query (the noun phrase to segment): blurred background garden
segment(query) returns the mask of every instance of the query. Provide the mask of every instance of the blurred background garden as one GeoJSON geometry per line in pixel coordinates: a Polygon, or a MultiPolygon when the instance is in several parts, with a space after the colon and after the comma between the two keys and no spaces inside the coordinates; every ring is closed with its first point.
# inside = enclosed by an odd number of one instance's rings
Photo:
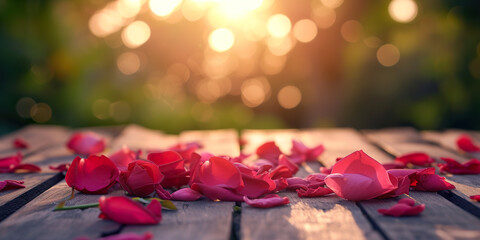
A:
{"type": "Polygon", "coordinates": [[[0,0],[0,134],[30,124],[58,124],[73,127],[135,123],[170,133],[191,129],[235,128],[290,128],[335,127],[374,128],[396,126],[411,126],[421,129],[465,128],[480,130],[480,1],[470,0],[244,0],[0,0]]]}

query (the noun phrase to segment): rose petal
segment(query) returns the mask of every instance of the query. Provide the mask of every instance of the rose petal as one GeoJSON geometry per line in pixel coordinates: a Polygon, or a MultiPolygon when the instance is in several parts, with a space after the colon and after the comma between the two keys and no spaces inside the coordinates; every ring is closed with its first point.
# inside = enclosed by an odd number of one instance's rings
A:
{"type": "Polygon", "coordinates": [[[427,154],[420,152],[413,152],[415,153],[411,153],[400,156],[395,159],[396,162],[400,162],[404,165],[411,164],[419,166],[423,166],[427,167],[431,165],[431,164],[435,162],[433,158],[432,158],[427,154]]]}
{"type": "Polygon", "coordinates": [[[324,196],[333,192],[331,189],[323,187],[320,187],[316,188],[300,188],[296,190],[297,193],[299,197],[317,197],[324,196]]]}
{"type": "Polygon", "coordinates": [[[137,156],[137,153],[131,150],[126,146],[123,146],[121,149],[114,153],[109,157],[120,170],[126,170],[128,166],[128,164],[132,162],[137,159],[136,154],[137,156]]]}
{"type": "Polygon", "coordinates": [[[382,214],[384,215],[397,217],[404,216],[414,216],[418,215],[422,212],[423,212],[425,208],[425,204],[419,204],[421,205],[414,206],[414,201],[411,199],[406,200],[402,199],[396,204],[388,209],[378,209],[377,211],[382,214]]]}
{"type": "Polygon", "coordinates": [[[172,198],[172,197],[169,192],[164,189],[161,185],[157,185],[155,191],[159,197],[160,198],[164,200],[171,200],[172,198]]]}
{"type": "Polygon", "coordinates": [[[292,141],[292,147],[291,149],[292,155],[303,155],[306,162],[307,161],[314,161],[323,153],[325,149],[323,145],[321,144],[316,146],[312,148],[307,147],[306,145],[299,141],[293,140],[292,141]]]}
{"type": "Polygon", "coordinates": [[[105,147],[105,140],[99,135],[93,132],[88,131],[86,132],[78,132],[73,134],[67,143],[67,147],[75,153],[80,154],[87,155],[96,154],[104,151],[105,147]]]}
{"type": "Polygon", "coordinates": [[[235,189],[241,187],[244,185],[240,171],[236,168],[234,164],[227,160],[223,158],[219,157],[212,157],[207,161],[200,167],[199,174],[199,180],[203,183],[208,185],[213,186],[225,187],[235,189]]]}
{"type": "Polygon", "coordinates": [[[298,172],[299,168],[297,164],[293,163],[288,157],[282,154],[279,157],[278,162],[279,166],[286,166],[290,171],[294,176],[297,172],[298,172]]]}
{"type": "Polygon", "coordinates": [[[171,196],[172,200],[187,201],[195,201],[202,197],[202,194],[190,188],[182,188],[172,193],[171,196]]]}
{"type": "Polygon", "coordinates": [[[242,179],[244,183],[244,187],[237,191],[237,193],[238,193],[245,196],[253,198],[256,198],[265,194],[271,192],[275,190],[276,186],[275,182],[269,177],[268,173],[264,173],[264,174],[253,176],[242,174],[242,179]]]}
{"type": "Polygon", "coordinates": [[[23,186],[24,181],[12,180],[3,180],[5,181],[0,181],[0,191],[2,191],[14,189],[25,188],[24,184],[23,186]]]}
{"type": "Polygon", "coordinates": [[[140,197],[144,197],[149,195],[153,193],[158,185],[161,183],[164,177],[160,172],[159,168],[155,163],[147,161],[141,160],[137,160],[128,164],[128,170],[120,172],[119,181],[123,189],[131,195],[140,197]]]}
{"type": "Polygon", "coordinates": [[[19,137],[14,139],[13,144],[14,148],[20,149],[24,149],[28,148],[28,146],[27,142],[23,139],[19,137]]]}
{"type": "Polygon", "coordinates": [[[107,193],[108,189],[115,183],[119,173],[117,167],[110,159],[105,156],[100,156],[91,155],[87,159],[83,159],[77,156],[72,162],[71,165],[66,174],[65,180],[69,186],[74,188],[79,191],[86,193],[100,194],[107,193]]]}
{"type": "Polygon", "coordinates": [[[400,162],[393,162],[391,163],[385,163],[381,165],[387,170],[394,169],[400,169],[405,168],[405,164],[404,164],[400,162]]]}
{"type": "Polygon", "coordinates": [[[475,145],[473,142],[473,141],[469,135],[463,134],[458,137],[456,141],[457,147],[461,150],[462,150],[466,152],[480,152],[480,147],[475,145]]]}
{"type": "Polygon", "coordinates": [[[451,158],[440,158],[447,163],[444,164],[440,163],[438,165],[440,169],[441,172],[448,172],[454,174],[480,174],[480,160],[476,159],[472,159],[462,164],[451,158]]]}
{"type": "Polygon", "coordinates": [[[475,201],[480,202],[480,195],[472,195],[474,196],[470,196],[470,200],[471,199],[475,201]]]}
{"type": "Polygon", "coordinates": [[[269,208],[284,205],[290,203],[289,199],[286,197],[281,197],[278,195],[274,194],[270,194],[263,198],[259,199],[249,199],[246,195],[243,199],[247,204],[253,207],[258,208],[269,208]]]}
{"type": "Polygon", "coordinates": [[[384,194],[396,188],[392,183],[388,174],[384,167],[382,165],[362,151],[356,151],[336,163],[332,169],[332,173],[325,178],[325,184],[339,196],[345,199],[357,201],[362,200],[366,200],[374,198],[384,194]]]}
{"type": "Polygon", "coordinates": [[[162,220],[161,211],[161,204],[157,200],[153,199],[147,207],[143,207],[140,203],[134,201],[126,197],[121,196],[109,197],[102,196],[99,200],[101,213],[99,217],[103,219],[109,219],[122,224],[157,224],[162,220]]]}
{"type": "Polygon", "coordinates": [[[279,163],[278,162],[278,158],[282,153],[279,147],[276,145],[274,141],[270,141],[263,144],[257,148],[256,153],[259,158],[267,160],[275,164],[279,163]]]}
{"type": "Polygon", "coordinates": [[[67,171],[70,166],[70,164],[68,163],[63,163],[65,164],[61,164],[54,166],[56,165],[51,165],[50,164],[49,169],[56,171],[62,172],[67,171]]]}
{"type": "Polygon", "coordinates": [[[219,200],[224,201],[243,201],[243,196],[234,192],[231,190],[222,187],[216,186],[211,186],[206,184],[200,183],[195,183],[190,187],[194,190],[201,193],[208,198],[213,201],[219,200]]]}
{"type": "Polygon", "coordinates": [[[410,182],[410,186],[414,189],[420,191],[437,191],[453,189],[455,188],[455,186],[445,181],[445,178],[435,174],[435,168],[427,168],[423,169],[394,169],[388,170],[388,173],[398,178],[408,177],[410,182]]]}
{"type": "Polygon", "coordinates": [[[0,158],[0,173],[5,173],[12,172],[13,169],[21,163],[23,157],[21,153],[17,151],[16,155],[0,158]]]}

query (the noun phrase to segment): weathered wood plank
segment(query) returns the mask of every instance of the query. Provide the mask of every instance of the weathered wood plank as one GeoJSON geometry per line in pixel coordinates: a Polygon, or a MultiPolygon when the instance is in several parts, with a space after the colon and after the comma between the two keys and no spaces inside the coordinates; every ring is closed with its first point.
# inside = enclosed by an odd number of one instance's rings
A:
{"type": "MultiPolygon", "coordinates": [[[[231,234],[232,214],[235,202],[214,202],[203,198],[197,201],[193,202],[174,201],[179,211],[163,211],[163,221],[158,226],[127,226],[122,232],[144,232],[148,231],[154,234],[156,238],[181,240],[194,239],[229,239],[231,234]]],[[[180,133],[179,140],[182,142],[197,141],[205,147],[199,151],[204,151],[219,155],[227,155],[234,156],[239,154],[238,135],[235,130],[216,130],[214,131],[188,131],[180,133]]]]}
{"type": "MultiPolygon", "coordinates": [[[[453,236],[453,233],[447,233],[446,229],[453,229],[457,238],[462,234],[480,234],[478,228],[480,224],[479,220],[448,201],[439,195],[435,193],[411,191],[410,195],[418,202],[426,204],[426,209],[420,216],[414,217],[396,218],[381,216],[376,209],[392,207],[398,200],[398,198],[378,200],[362,201],[356,203],[364,210],[387,237],[391,239],[442,239],[453,236]]],[[[350,129],[334,130],[316,130],[303,133],[305,137],[317,141],[324,142],[326,146],[326,150],[324,154],[321,158],[322,162],[329,167],[333,165],[336,157],[345,155],[357,150],[362,149],[369,155],[380,162],[388,162],[393,160],[392,157],[379,150],[366,141],[364,137],[354,130],[350,129]]],[[[406,142],[411,136],[407,131],[406,135],[399,136],[398,138],[406,142]]]]}
{"type": "MultiPolygon", "coordinates": [[[[405,129],[385,129],[387,130],[366,131],[366,136],[374,142],[383,147],[388,148],[390,153],[395,156],[406,154],[412,152],[423,152],[428,154],[434,158],[438,162],[443,162],[439,157],[447,157],[455,159],[461,162],[465,162],[469,160],[467,157],[459,155],[452,151],[447,150],[435,145],[430,144],[424,140],[422,138],[420,134],[412,129],[408,130],[409,138],[399,141],[405,129]]],[[[446,174],[445,176],[447,180],[456,186],[456,189],[451,191],[459,196],[469,201],[469,196],[473,195],[480,194],[480,175],[458,175],[446,174]]]]}
{"type": "MultiPolygon", "coordinates": [[[[21,196],[35,194],[39,196],[18,210],[0,224],[0,239],[72,239],[81,234],[85,234],[89,236],[98,237],[101,232],[112,227],[103,228],[102,226],[116,226],[119,224],[103,223],[96,223],[91,220],[95,215],[95,221],[98,214],[98,210],[90,209],[84,211],[91,214],[86,214],[85,220],[80,217],[81,210],[75,210],[71,212],[52,213],[54,206],[64,199],[72,191],[63,180],[49,189],[48,188],[60,180],[63,175],[48,170],[48,166],[54,164],[69,163],[76,156],[65,147],[65,143],[73,132],[80,131],[91,130],[105,137],[108,146],[123,127],[107,127],[105,128],[93,128],[65,131],[62,136],[57,138],[63,140],[42,151],[38,151],[24,159],[24,162],[38,164],[42,169],[43,173],[25,174],[11,174],[9,175],[18,179],[23,177],[26,182],[27,187],[21,196]],[[44,184],[49,184],[46,188],[42,188],[44,184]],[[59,179],[54,182],[49,181],[52,179],[59,179]],[[34,183],[33,184],[33,180],[38,180],[34,183]],[[38,190],[46,192],[37,192],[38,190]],[[27,229],[30,231],[21,231],[27,229]]],[[[98,201],[99,195],[87,195],[78,193],[76,198],[67,203],[71,205],[76,204],[89,203],[98,201]]],[[[19,207],[17,201],[25,204],[23,200],[16,198],[6,204],[9,206],[19,207]]],[[[8,200],[18,195],[18,193],[8,194],[8,200]]],[[[41,134],[47,134],[40,137],[48,139],[48,131],[41,134]]],[[[113,194],[123,194],[123,190],[112,193],[113,194]]]]}
{"type": "MultiPolygon", "coordinates": [[[[330,196],[319,198],[299,198],[296,193],[288,192],[282,192],[280,195],[289,197],[291,203],[285,206],[269,209],[260,209],[254,208],[242,203],[242,208],[241,235],[243,239],[381,239],[380,235],[372,229],[368,221],[357,206],[352,202],[343,200],[335,196],[330,196]]],[[[246,140],[245,153],[254,153],[256,148],[261,144],[267,141],[276,141],[277,145],[286,153],[290,153],[291,139],[304,140],[297,130],[282,130],[278,131],[272,130],[249,130],[242,133],[242,138],[246,140]]],[[[295,176],[305,177],[311,173],[312,169],[317,173],[320,166],[319,162],[310,162],[307,167],[303,166],[295,176]]],[[[314,140],[305,143],[311,146],[325,142],[314,140]]]]}
{"type": "Polygon", "coordinates": [[[475,158],[480,159],[480,153],[470,153],[460,152],[456,144],[456,141],[459,136],[463,134],[466,134],[472,137],[472,140],[477,143],[480,143],[480,132],[469,131],[463,130],[454,129],[450,129],[443,132],[433,131],[423,131],[420,133],[422,138],[428,141],[432,142],[452,151],[465,156],[469,158],[475,158]]]}

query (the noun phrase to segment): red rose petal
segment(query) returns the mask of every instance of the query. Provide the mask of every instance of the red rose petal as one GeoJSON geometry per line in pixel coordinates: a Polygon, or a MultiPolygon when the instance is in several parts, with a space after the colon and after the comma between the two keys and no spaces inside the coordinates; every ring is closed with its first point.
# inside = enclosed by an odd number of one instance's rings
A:
{"type": "Polygon", "coordinates": [[[158,166],[152,162],[141,160],[136,161],[132,162],[128,165],[128,170],[120,172],[119,181],[123,189],[131,195],[141,197],[145,197],[153,193],[158,185],[160,184],[164,177],[160,172],[158,166]]]}
{"type": "Polygon", "coordinates": [[[259,199],[249,199],[246,195],[243,199],[247,204],[253,207],[258,208],[269,208],[288,204],[290,202],[288,198],[286,197],[281,197],[278,195],[274,194],[270,194],[263,198],[259,199]]]}
{"type": "Polygon", "coordinates": [[[465,151],[466,152],[480,152],[480,147],[474,144],[473,141],[469,135],[463,134],[458,137],[456,141],[457,147],[461,150],[465,151]]]}
{"type": "Polygon", "coordinates": [[[475,201],[480,202],[480,195],[472,195],[474,196],[470,196],[470,200],[471,199],[475,201]]]}
{"type": "Polygon", "coordinates": [[[256,153],[259,158],[267,160],[275,164],[279,163],[278,162],[278,158],[282,153],[279,147],[276,145],[274,141],[270,141],[263,144],[257,148],[256,153]]]}
{"type": "Polygon", "coordinates": [[[5,181],[0,181],[0,191],[2,191],[14,189],[25,188],[24,184],[23,186],[24,181],[12,180],[3,180],[5,181]]]}
{"type": "Polygon", "coordinates": [[[107,197],[102,196],[99,200],[101,213],[99,217],[105,219],[109,219],[122,224],[142,224],[146,225],[153,224],[157,224],[161,221],[162,217],[161,212],[161,204],[157,200],[153,199],[147,207],[143,207],[141,204],[123,196],[107,197]]]}
{"type": "Polygon", "coordinates": [[[74,188],[79,191],[86,193],[100,194],[107,193],[108,189],[115,183],[119,173],[117,167],[110,159],[105,156],[98,156],[92,155],[85,159],[77,157],[72,161],[71,165],[66,174],[65,180],[69,186],[74,188]]]}
{"type": "Polygon", "coordinates": [[[20,149],[24,149],[28,148],[28,146],[27,142],[23,139],[19,137],[14,139],[13,144],[14,148],[20,149]]]}
{"type": "Polygon", "coordinates": [[[438,166],[439,166],[441,172],[446,172],[454,174],[480,174],[480,160],[476,159],[472,159],[462,164],[451,158],[440,158],[447,163],[444,164],[439,162],[438,166]]]}
{"type": "Polygon", "coordinates": [[[190,187],[194,190],[201,193],[208,198],[213,201],[217,200],[226,201],[243,201],[243,196],[234,192],[231,190],[222,187],[216,186],[212,186],[205,184],[199,183],[195,183],[190,187]]]}
{"type": "Polygon", "coordinates": [[[388,174],[384,167],[382,165],[362,151],[356,151],[336,163],[332,169],[332,173],[325,178],[325,184],[339,196],[345,199],[355,201],[371,199],[382,195],[396,188],[392,183],[388,174]]]}
{"type": "Polygon", "coordinates": [[[299,197],[318,197],[327,195],[334,192],[331,189],[323,187],[320,187],[316,188],[300,188],[296,190],[297,193],[299,197]]]}
{"type": "Polygon", "coordinates": [[[56,171],[62,172],[67,171],[70,166],[70,164],[69,163],[65,163],[63,164],[55,165],[51,165],[50,164],[49,169],[56,171]]]}
{"type": "Polygon", "coordinates": [[[234,164],[227,160],[223,158],[219,157],[211,157],[208,161],[204,162],[204,164],[200,166],[199,173],[199,180],[203,183],[212,186],[226,187],[228,188],[235,189],[239,187],[243,187],[243,182],[242,177],[239,170],[235,166],[234,164]]]}
{"type": "Polygon", "coordinates": [[[435,162],[433,158],[432,158],[427,154],[420,152],[413,152],[415,153],[411,153],[400,156],[395,159],[396,162],[399,162],[404,165],[410,164],[427,167],[431,165],[431,164],[435,162]]]}
{"type": "Polygon", "coordinates": [[[104,151],[105,147],[105,140],[99,135],[93,132],[88,131],[86,132],[78,132],[73,134],[67,143],[67,147],[75,153],[78,154],[88,155],[100,153],[104,151]]]}
{"type": "Polygon", "coordinates": [[[425,204],[421,204],[414,207],[415,201],[411,199],[400,199],[397,204],[388,209],[378,209],[377,211],[382,214],[384,215],[397,217],[404,216],[414,216],[418,215],[422,212],[423,212],[425,208],[425,204]]]}
{"type": "Polygon", "coordinates": [[[201,198],[203,196],[200,193],[190,188],[182,188],[172,193],[171,196],[172,200],[187,201],[195,201],[201,198]]]}

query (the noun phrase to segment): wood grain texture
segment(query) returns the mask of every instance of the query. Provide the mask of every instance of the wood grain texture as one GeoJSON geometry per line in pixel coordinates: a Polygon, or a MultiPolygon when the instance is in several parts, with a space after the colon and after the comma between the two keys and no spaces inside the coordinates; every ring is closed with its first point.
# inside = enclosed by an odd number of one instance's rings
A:
{"type": "MultiPolygon", "coordinates": [[[[405,139],[401,137],[405,131],[404,129],[387,129],[383,130],[365,131],[367,137],[374,142],[383,147],[388,148],[390,153],[396,156],[413,152],[423,152],[428,154],[440,163],[444,162],[439,157],[447,157],[455,159],[461,162],[465,162],[469,160],[468,156],[463,156],[456,153],[455,151],[447,150],[436,145],[430,144],[424,140],[420,134],[412,129],[408,130],[409,139],[405,139]]],[[[459,196],[469,201],[470,201],[469,196],[480,194],[480,175],[461,175],[445,174],[445,176],[449,182],[456,186],[456,189],[452,191],[459,196]]],[[[437,139],[442,139],[439,135],[437,139]]]]}
{"type": "MultiPolygon", "coordinates": [[[[426,204],[426,209],[420,216],[401,218],[387,217],[380,215],[376,210],[380,208],[387,208],[395,204],[399,198],[363,201],[358,202],[358,205],[365,209],[367,213],[375,222],[389,239],[456,239],[446,233],[450,228],[455,233],[457,237],[464,236],[463,237],[480,234],[479,227],[480,222],[479,220],[437,194],[428,192],[411,191],[409,195],[418,202],[426,204]]],[[[360,149],[363,149],[368,155],[381,162],[388,162],[394,159],[371,144],[359,133],[352,129],[331,129],[329,130],[319,130],[304,132],[304,136],[313,140],[324,142],[326,146],[326,150],[321,159],[328,166],[333,165],[335,157],[344,155],[360,149]]],[[[405,131],[406,134],[398,137],[402,142],[411,141],[412,136],[412,132],[405,131]]]]}
{"type": "MultiPolygon", "coordinates": [[[[381,239],[380,235],[372,229],[368,221],[357,206],[352,202],[346,201],[335,196],[329,196],[317,198],[299,198],[296,192],[283,192],[279,194],[288,197],[291,202],[289,205],[268,209],[264,209],[252,208],[246,204],[242,203],[241,235],[243,239],[355,239],[381,239]]],[[[272,130],[249,130],[242,133],[242,137],[248,143],[245,147],[245,153],[254,153],[256,148],[261,144],[267,141],[275,141],[280,148],[286,153],[290,152],[292,138],[293,139],[305,141],[299,131],[295,130],[282,130],[278,131],[272,130]]],[[[317,173],[320,166],[320,162],[311,162],[300,169],[296,176],[305,177],[309,175],[313,169],[317,173]]],[[[314,140],[305,142],[309,147],[323,142],[314,140]]]]}
{"type": "MultiPolygon", "coordinates": [[[[120,225],[111,221],[102,220],[98,218],[100,212],[98,208],[53,212],[54,207],[61,201],[70,195],[71,189],[62,181],[39,196],[31,202],[12,215],[4,221],[0,223],[0,239],[22,240],[27,239],[74,239],[80,236],[86,236],[95,239],[103,232],[111,231],[118,228],[120,225]]],[[[68,201],[66,205],[72,205],[92,203],[98,202],[100,195],[88,195],[77,192],[73,200],[68,201]]],[[[108,193],[110,195],[123,195],[123,190],[108,193]]]]}
{"type": "MultiPolygon", "coordinates": [[[[152,232],[156,239],[174,239],[178,240],[199,239],[220,239],[224,240],[230,238],[234,202],[214,202],[202,197],[202,199],[192,202],[174,201],[179,211],[163,211],[163,221],[159,225],[151,226],[128,226],[121,232],[152,232]]],[[[235,130],[216,130],[214,131],[190,131],[182,132],[177,140],[181,142],[197,141],[205,147],[200,150],[216,154],[236,156],[239,152],[238,135],[235,130]]],[[[146,135],[159,134],[148,130],[141,133],[146,135]]],[[[150,136],[146,136],[139,139],[151,139],[156,137],[150,136]]],[[[164,148],[168,146],[158,146],[164,148]]],[[[131,134],[135,135],[135,131],[131,134]]]]}

